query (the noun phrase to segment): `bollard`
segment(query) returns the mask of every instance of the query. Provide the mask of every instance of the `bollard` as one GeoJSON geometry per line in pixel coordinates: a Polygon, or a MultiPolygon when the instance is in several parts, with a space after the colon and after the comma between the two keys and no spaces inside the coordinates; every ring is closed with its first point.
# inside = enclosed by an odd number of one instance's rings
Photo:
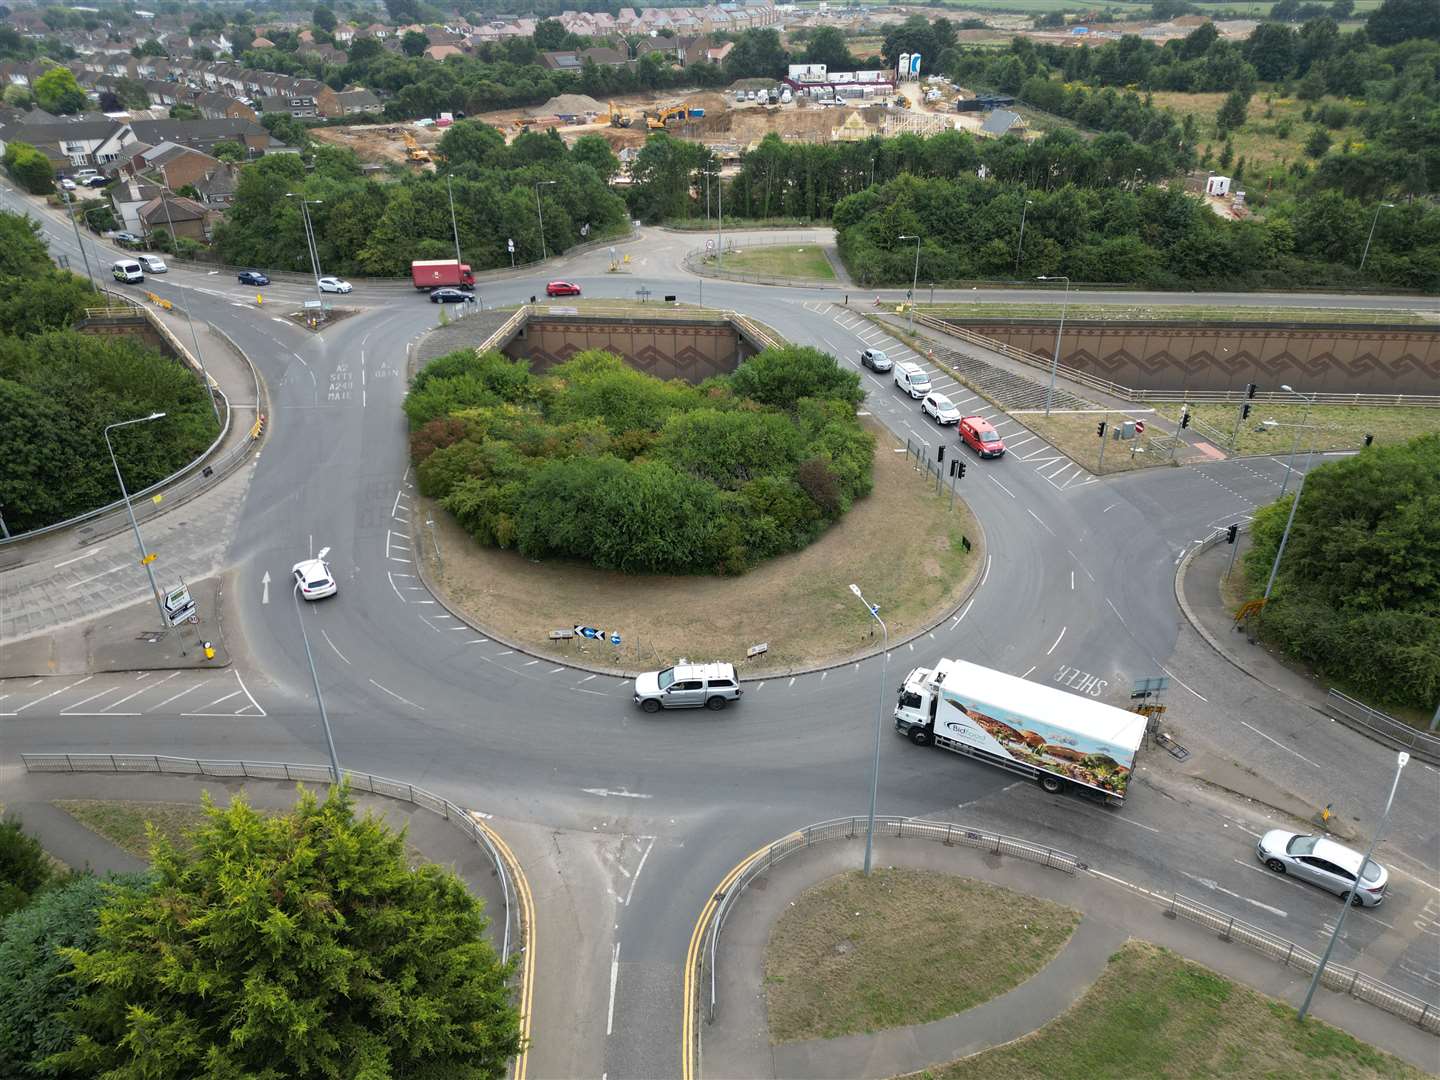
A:
{"type": "Polygon", "coordinates": [[[208,660],[214,660],[216,653],[216,651],[213,645],[210,641],[205,641],[203,644],[205,658],[208,660]]]}

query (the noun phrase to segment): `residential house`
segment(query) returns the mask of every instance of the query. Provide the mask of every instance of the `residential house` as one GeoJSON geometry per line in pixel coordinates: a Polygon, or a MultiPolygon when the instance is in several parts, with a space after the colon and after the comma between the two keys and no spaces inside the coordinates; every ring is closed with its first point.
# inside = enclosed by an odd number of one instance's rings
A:
{"type": "Polygon", "coordinates": [[[162,191],[159,195],[143,205],[138,212],[139,222],[146,237],[159,230],[171,231],[175,237],[184,237],[201,243],[208,242],[213,222],[221,216],[191,199],[162,191]]]}
{"type": "Polygon", "coordinates": [[[220,163],[194,185],[200,194],[202,203],[212,209],[224,209],[233,204],[239,180],[240,166],[232,163],[220,163]]]}
{"type": "Polygon", "coordinates": [[[36,147],[60,168],[93,166],[98,168],[113,163],[121,157],[126,146],[138,138],[130,123],[98,114],[81,114],[76,116],[29,122],[33,114],[23,114],[25,118],[0,128],[0,154],[10,142],[23,142],[36,147]]]}
{"type": "Polygon", "coordinates": [[[1003,109],[994,109],[988,116],[980,128],[980,134],[989,137],[999,138],[1007,134],[1022,134],[1026,127],[1024,119],[1014,112],[1003,109]]]}
{"type": "Polygon", "coordinates": [[[338,115],[375,114],[383,112],[383,102],[369,89],[358,88],[339,92],[336,95],[340,110],[338,115]]]}
{"type": "Polygon", "coordinates": [[[189,103],[198,109],[203,119],[243,119],[253,121],[257,120],[258,116],[254,109],[238,100],[219,93],[204,91],[191,91],[189,103]]]}
{"type": "Polygon", "coordinates": [[[210,155],[192,148],[167,141],[140,151],[120,166],[119,173],[123,176],[146,176],[158,180],[172,191],[188,185],[195,185],[221,163],[210,155]]]}
{"type": "Polygon", "coordinates": [[[144,230],[139,215],[140,209],[158,197],[163,189],[159,185],[135,177],[131,177],[109,187],[105,193],[109,200],[113,211],[123,230],[142,235],[144,230]]]}
{"type": "Polygon", "coordinates": [[[307,96],[280,96],[263,96],[257,103],[262,113],[267,114],[282,113],[298,118],[319,116],[319,112],[313,97],[307,96]]]}
{"type": "Polygon", "coordinates": [[[425,49],[422,55],[427,58],[436,61],[442,61],[451,56],[463,56],[465,51],[454,45],[442,44],[440,45],[432,45],[425,49]]]}
{"type": "Polygon", "coordinates": [[[208,120],[164,120],[132,121],[135,137],[152,145],[170,141],[212,154],[215,146],[222,142],[240,143],[245,149],[248,157],[253,158],[269,153],[298,151],[276,139],[259,123],[240,119],[208,120]]]}

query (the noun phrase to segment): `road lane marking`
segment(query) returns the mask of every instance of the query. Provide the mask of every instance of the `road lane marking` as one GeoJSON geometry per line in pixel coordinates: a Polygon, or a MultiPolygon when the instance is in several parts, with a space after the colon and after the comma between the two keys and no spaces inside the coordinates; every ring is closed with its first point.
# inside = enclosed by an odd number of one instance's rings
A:
{"type": "Polygon", "coordinates": [[[1027,507],[1027,511],[1042,528],[1052,536],[1056,535],[1052,529],[1031,509],[1027,507]]]}
{"type": "Polygon", "coordinates": [[[997,479],[992,475],[987,472],[987,477],[1013,499],[1017,496],[1011,491],[997,479]]]}
{"type": "Polygon", "coordinates": [[[72,583],[68,586],[71,588],[77,587],[96,580],[127,568],[129,564],[127,563],[98,574],[72,583]]]}
{"type": "Polygon", "coordinates": [[[614,948],[610,974],[609,1000],[607,1018],[607,1038],[613,1033],[613,1025],[617,978],[618,978],[618,961],[620,950],[620,942],[616,941],[614,948]]]}
{"type": "Polygon", "coordinates": [[[1051,655],[1058,646],[1065,635],[1067,627],[1062,627],[1059,635],[1045,655],[1051,655]]]}
{"type": "Polygon", "coordinates": [[[367,680],[383,692],[401,702],[412,707],[425,711],[423,706],[418,705],[415,703],[390,690],[372,679],[367,680]]]}
{"type": "Polygon", "coordinates": [[[50,698],[91,680],[94,676],[90,675],[42,697],[17,708],[13,715],[17,715],[25,710],[50,698]]]}
{"type": "Polygon", "coordinates": [[[1297,757],[1316,768],[1322,768],[1318,764],[1305,757],[1247,722],[1241,720],[1241,724],[1272,743],[1276,746],[1297,757]]]}
{"type": "Polygon", "coordinates": [[[161,708],[173,701],[205,686],[214,681],[212,677],[199,684],[190,687],[168,698],[149,709],[147,712],[152,712],[161,708]]]}
{"type": "Polygon", "coordinates": [[[71,564],[93,556],[103,551],[103,546],[67,560],[54,564],[53,568],[62,568],[71,564]]]}
{"type": "Polygon", "coordinates": [[[1208,700],[1192,688],[1172,672],[1161,666],[1161,670],[1178,683],[1185,689],[1202,701],[1208,704],[1208,700]]]}
{"type": "Polygon", "coordinates": [[[623,902],[627,906],[632,898],[636,885],[655,842],[655,837],[644,837],[649,841],[642,855],[623,902]]]}
{"type": "Polygon", "coordinates": [[[327,632],[322,628],[321,633],[325,640],[340,659],[348,665],[351,663],[348,660],[329,637],[327,632]]]}
{"type": "Polygon", "coordinates": [[[1282,918],[1288,918],[1288,913],[1283,910],[1253,899],[1223,887],[1213,880],[1200,877],[1181,870],[1180,874],[1212,890],[1246,902],[1282,918]]]}

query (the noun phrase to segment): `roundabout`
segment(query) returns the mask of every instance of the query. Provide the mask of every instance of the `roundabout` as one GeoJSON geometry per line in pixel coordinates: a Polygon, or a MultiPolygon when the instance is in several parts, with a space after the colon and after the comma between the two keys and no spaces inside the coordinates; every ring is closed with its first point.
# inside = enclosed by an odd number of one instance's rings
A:
{"type": "MultiPolygon", "coordinates": [[[[1192,630],[1174,601],[1176,564],[1193,543],[1275,499],[1286,468],[1282,459],[1241,459],[1099,479],[1050,450],[1022,422],[988,408],[1011,451],[998,461],[972,462],[959,492],[984,531],[987,558],[973,593],[951,616],[893,649],[887,686],[877,655],[809,674],[768,675],[748,684],[743,703],[717,723],[702,711],[645,716],[632,706],[629,680],[529,654],[463,625],[424,586],[415,550],[431,537],[409,464],[402,404],[408,353],[436,322],[436,311],[407,284],[359,283],[346,301],[358,313],[316,334],[255,309],[252,288],[178,267],[152,290],[172,300],[193,299],[195,316],[229,337],[260,369],[271,403],[260,454],[225,483],[236,511],[197,499],[146,528],[161,573],[187,559],[210,566],[223,589],[230,669],[0,681],[5,801],[25,791],[20,753],[99,752],[323,764],[327,756],[297,618],[307,628],[342,767],[412,782],[482,815],[524,868],[536,909],[530,1076],[676,1076],[688,1052],[687,958],[697,914],[745,854],[803,824],[864,812],[877,714],[876,700],[907,668],[955,656],[1052,685],[1090,685],[1107,702],[1123,704],[1137,678],[1170,677],[1167,724],[1192,752],[1184,769],[1156,748],[1139,761],[1127,805],[1118,813],[1047,794],[1000,771],[882,738],[878,806],[884,815],[958,821],[1062,849],[1139,889],[1195,892],[1280,936],[1314,946],[1335,905],[1239,864],[1272,821],[1331,804],[1361,832],[1371,832],[1394,759],[1386,750],[1237,672],[1192,630]],[[327,546],[339,595],[301,610],[262,583],[327,546]]],[[[648,230],[629,245],[630,272],[610,275],[600,253],[556,260],[554,269],[593,296],[631,297],[638,286],[742,312],[857,371],[861,348],[907,349],[831,295],[690,278],[681,268],[687,240],[648,230]]],[[[1437,922],[1433,774],[1402,785],[1381,851],[1395,879],[1380,916],[1352,913],[1335,959],[1433,1001],[1436,963],[1417,924],[1437,922]]],[[[90,568],[63,564],[81,551],[56,548],[0,575],[5,597],[34,597],[34,632],[57,637],[79,633],[96,612],[45,613],[44,586],[117,610],[147,597],[144,572],[106,548],[90,568]],[[127,592],[102,599],[95,589],[120,583],[127,592]]],[[[916,403],[865,372],[866,409],[896,446],[924,431],[916,403]]],[[[1434,1038],[1398,1021],[1357,1032],[1415,1061],[1434,1038]]],[[[1317,998],[1319,1015],[1345,1029],[1391,1019],[1337,993],[1317,998]]],[[[523,303],[542,281],[539,273],[488,282],[486,307],[523,303]]],[[[79,258],[65,225],[8,190],[4,202],[39,216],[53,251],[79,258]]],[[[1327,304],[1396,304],[1396,298],[1325,298],[1327,304]]],[[[276,299],[304,300],[305,286],[277,284],[276,299]]],[[[867,600],[888,604],[862,577],[867,600]]]]}

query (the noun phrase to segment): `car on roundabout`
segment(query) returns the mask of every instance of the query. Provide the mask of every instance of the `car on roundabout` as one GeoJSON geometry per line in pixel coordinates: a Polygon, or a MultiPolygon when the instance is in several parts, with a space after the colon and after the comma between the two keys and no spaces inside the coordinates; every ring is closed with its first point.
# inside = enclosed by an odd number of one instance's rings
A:
{"type": "Polygon", "coordinates": [[[959,410],[946,395],[939,393],[931,393],[922,398],[922,412],[929,416],[939,425],[959,424],[961,417],[959,410]]]}
{"type": "Polygon", "coordinates": [[[271,279],[261,271],[252,269],[240,270],[237,276],[239,283],[244,284],[258,286],[263,286],[271,283],[271,279]]]}
{"type": "Polygon", "coordinates": [[[548,297],[567,296],[581,296],[581,290],[578,285],[567,281],[558,280],[547,283],[546,292],[548,297]]]}
{"type": "Polygon", "coordinates": [[[1274,872],[1295,877],[1330,891],[1343,899],[1354,886],[1353,906],[1375,907],[1383,902],[1388,884],[1388,871],[1372,860],[1366,861],[1362,854],[1327,837],[1295,833],[1284,830],[1269,830],[1256,844],[1256,857],[1274,872]]]}
{"type": "Polygon", "coordinates": [[[442,287],[431,290],[429,294],[430,302],[439,304],[446,303],[454,303],[475,302],[475,297],[472,291],[453,287],[442,287]]]}
{"type": "Polygon", "coordinates": [[[728,703],[739,699],[742,694],[734,667],[728,663],[693,664],[683,660],[671,668],[642,674],[635,679],[634,700],[646,713],[655,713],[664,708],[706,708],[717,711],[725,708],[728,703]]]}
{"type": "Polygon", "coordinates": [[[867,348],[862,351],[860,360],[862,367],[867,367],[877,372],[886,372],[891,370],[893,363],[883,349],[867,348]]]}
{"type": "Polygon", "coordinates": [[[333,596],[338,592],[338,586],[326,558],[330,549],[326,547],[321,549],[315,557],[298,562],[291,569],[300,596],[307,601],[311,601],[333,596]]]}
{"type": "Polygon", "coordinates": [[[318,288],[323,293],[330,293],[347,294],[353,291],[353,287],[348,281],[334,277],[320,277],[318,281],[318,288]]]}

